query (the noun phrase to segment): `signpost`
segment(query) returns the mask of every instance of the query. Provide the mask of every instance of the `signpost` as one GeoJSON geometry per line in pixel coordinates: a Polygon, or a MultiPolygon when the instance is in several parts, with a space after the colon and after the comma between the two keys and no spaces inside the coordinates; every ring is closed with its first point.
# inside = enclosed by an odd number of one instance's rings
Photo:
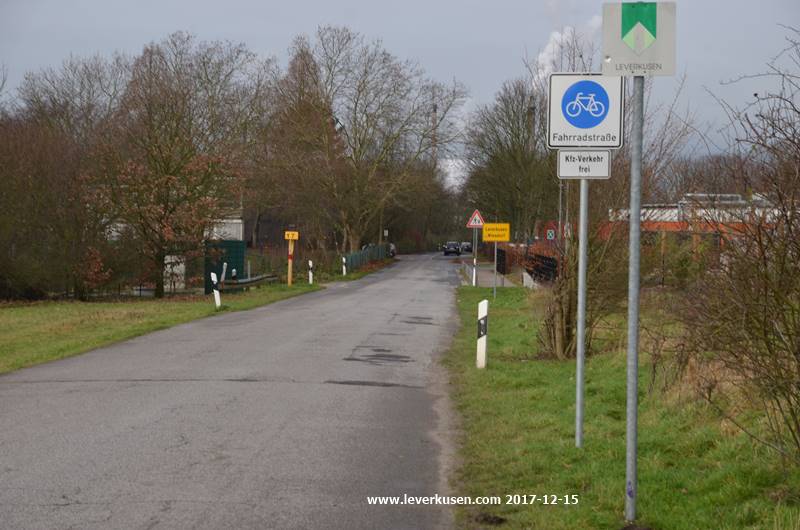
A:
{"type": "Polygon", "coordinates": [[[641,171],[642,161],[644,110],[644,76],[674,76],[675,64],[675,30],[676,6],[674,2],[605,3],[603,7],[603,73],[607,75],[634,75],[633,112],[631,159],[631,175],[629,217],[629,246],[628,318],[626,428],[626,471],[625,520],[632,521],[636,520],[637,478],[638,371],[638,335],[640,272],[641,171]]]}
{"type": "Polygon", "coordinates": [[[497,274],[497,242],[508,242],[510,239],[510,223],[485,223],[482,232],[484,242],[494,242],[494,273],[493,296],[496,300],[497,274]]]}
{"type": "Polygon", "coordinates": [[[610,152],[606,149],[622,147],[623,140],[623,127],[624,85],[621,77],[587,73],[555,73],[550,75],[550,83],[547,141],[550,149],[569,149],[559,150],[558,179],[580,179],[578,290],[576,333],[576,400],[575,441],[576,447],[583,447],[583,436],[586,297],[586,290],[588,211],[588,179],[604,179],[610,176],[609,168],[610,152]]]}
{"type": "Polygon", "coordinates": [[[477,247],[478,243],[477,238],[477,231],[483,227],[485,223],[478,209],[476,209],[470,217],[466,227],[473,229],[473,244],[472,248],[473,258],[472,283],[473,288],[477,286],[477,247]]]}
{"type": "Polygon", "coordinates": [[[287,285],[290,286],[292,285],[292,278],[294,251],[294,242],[299,239],[299,232],[295,231],[285,231],[285,238],[288,242],[288,262],[287,285]]]}
{"type": "Polygon", "coordinates": [[[610,175],[610,151],[584,151],[558,150],[558,178],[563,179],[580,178],[578,289],[576,337],[577,342],[576,355],[576,447],[582,447],[583,443],[585,369],[586,301],[586,285],[588,253],[588,179],[608,179],[610,175]]]}

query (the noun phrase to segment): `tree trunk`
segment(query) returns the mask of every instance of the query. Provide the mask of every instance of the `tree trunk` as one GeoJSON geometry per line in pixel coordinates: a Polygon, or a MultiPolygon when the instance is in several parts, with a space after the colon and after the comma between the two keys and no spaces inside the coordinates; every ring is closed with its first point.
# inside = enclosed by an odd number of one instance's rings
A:
{"type": "Polygon", "coordinates": [[[355,252],[360,250],[360,246],[361,236],[356,234],[352,230],[348,230],[348,244],[350,252],[355,252]]]}
{"type": "Polygon", "coordinates": [[[561,296],[557,296],[555,302],[555,307],[554,311],[555,315],[554,322],[554,344],[555,356],[560,359],[565,359],[564,336],[565,329],[563,301],[561,296]]]}
{"type": "Polygon", "coordinates": [[[74,289],[74,297],[79,300],[84,301],[88,300],[88,292],[85,284],[83,280],[77,273],[74,277],[73,285],[74,289]]]}

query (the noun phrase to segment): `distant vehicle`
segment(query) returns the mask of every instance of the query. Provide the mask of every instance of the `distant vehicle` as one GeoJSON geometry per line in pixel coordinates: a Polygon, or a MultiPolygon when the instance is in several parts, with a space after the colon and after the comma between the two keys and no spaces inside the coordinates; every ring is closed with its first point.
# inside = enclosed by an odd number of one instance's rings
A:
{"type": "Polygon", "coordinates": [[[450,254],[461,255],[461,247],[459,243],[455,241],[450,241],[444,244],[443,251],[444,255],[446,256],[450,254]]]}
{"type": "Polygon", "coordinates": [[[470,242],[461,242],[461,252],[464,253],[471,253],[472,251],[472,243],[470,242]]]}

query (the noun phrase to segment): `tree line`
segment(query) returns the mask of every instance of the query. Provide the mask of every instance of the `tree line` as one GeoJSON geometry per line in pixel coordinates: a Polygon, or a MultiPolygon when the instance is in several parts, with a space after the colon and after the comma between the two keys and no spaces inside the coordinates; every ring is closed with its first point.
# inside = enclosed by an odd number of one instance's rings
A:
{"type": "MultiPolygon", "coordinates": [[[[110,285],[148,283],[155,287],[156,296],[163,296],[165,265],[170,256],[200,257],[216,223],[230,215],[244,217],[257,232],[267,217],[278,227],[295,226],[303,235],[302,243],[311,248],[347,253],[378,239],[385,227],[408,247],[426,248],[453,227],[453,197],[439,160],[451,150],[458,135],[457,114],[467,92],[459,82],[444,84],[431,79],[416,62],[399,59],[381,44],[343,27],[321,27],[312,39],[298,36],[290,45],[288,66],[282,69],[274,58],[262,58],[238,43],[201,41],[187,33],[175,33],[132,56],[69,58],[59,67],[28,73],[14,94],[8,94],[0,111],[0,177],[4,184],[0,206],[0,297],[37,297],[62,293],[84,298],[93,290],[110,285]]],[[[244,238],[256,240],[256,232],[244,238]]]]}

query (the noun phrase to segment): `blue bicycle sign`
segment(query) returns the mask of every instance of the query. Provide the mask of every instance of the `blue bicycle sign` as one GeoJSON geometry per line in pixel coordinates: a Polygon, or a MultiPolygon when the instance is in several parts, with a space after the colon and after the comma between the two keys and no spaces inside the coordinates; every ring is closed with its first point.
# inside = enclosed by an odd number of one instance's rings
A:
{"type": "Polygon", "coordinates": [[[584,129],[592,128],[602,123],[608,113],[609,99],[607,92],[600,84],[589,80],[583,80],[575,83],[566,90],[562,98],[561,107],[564,118],[573,126],[584,129]]]}

